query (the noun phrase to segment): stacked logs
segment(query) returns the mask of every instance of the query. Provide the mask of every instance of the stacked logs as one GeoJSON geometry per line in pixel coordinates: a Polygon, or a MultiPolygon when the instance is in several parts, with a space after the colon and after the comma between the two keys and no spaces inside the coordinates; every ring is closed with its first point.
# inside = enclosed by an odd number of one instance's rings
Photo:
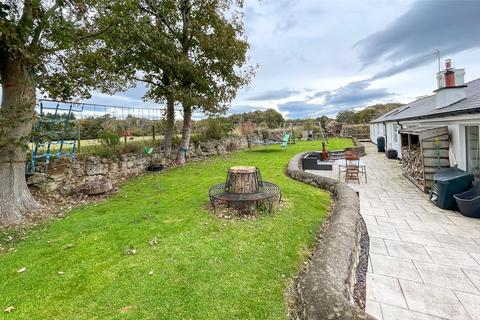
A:
{"type": "Polygon", "coordinates": [[[403,170],[404,174],[414,181],[419,185],[424,186],[424,169],[421,151],[421,148],[418,146],[413,146],[409,148],[407,147],[402,149],[402,162],[403,170]]]}

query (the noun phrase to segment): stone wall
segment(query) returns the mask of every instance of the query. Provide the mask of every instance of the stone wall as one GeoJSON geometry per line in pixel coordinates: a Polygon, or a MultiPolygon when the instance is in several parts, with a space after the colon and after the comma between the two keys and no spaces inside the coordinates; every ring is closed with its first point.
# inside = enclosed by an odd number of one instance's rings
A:
{"type": "Polygon", "coordinates": [[[355,191],[340,181],[307,173],[302,170],[301,160],[306,152],[297,155],[290,160],[287,170],[287,174],[294,179],[331,192],[335,202],[334,207],[317,248],[311,259],[311,262],[299,279],[294,290],[297,299],[298,315],[300,319],[322,319],[339,320],[358,319],[374,320],[375,318],[367,314],[358,305],[357,295],[365,295],[365,276],[368,260],[368,235],[364,221],[360,214],[359,199],[355,191]]]}
{"type": "MultiPolygon", "coordinates": [[[[163,159],[165,155],[161,152],[156,152],[152,156],[148,156],[142,153],[134,154],[124,154],[115,158],[104,158],[96,156],[73,160],[65,158],[52,161],[48,166],[48,170],[44,173],[37,173],[27,178],[27,184],[35,191],[51,193],[58,193],[62,195],[70,195],[79,191],[87,183],[93,181],[100,181],[115,186],[120,182],[139,175],[145,172],[148,166],[153,162],[167,165],[163,159]]],[[[225,154],[233,150],[244,149],[248,147],[247,139],[242,137],[231,137],[220,140],[204,142],[195,145],[192,144],[187,154],[187,158],[202,158],[220,154],[225,154]]]]}

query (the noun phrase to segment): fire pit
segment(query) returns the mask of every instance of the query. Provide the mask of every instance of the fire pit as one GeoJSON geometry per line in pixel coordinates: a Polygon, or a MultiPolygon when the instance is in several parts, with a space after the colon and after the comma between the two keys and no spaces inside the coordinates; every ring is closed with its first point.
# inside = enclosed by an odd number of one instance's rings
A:
{"type": "Polygon", "coordinates": [[[209,189],[209,195],[214,212],[218,205],[224,205],[228,208],[233,208],[241,212],[247,212],[251,211],[253,206],[257,207],[262,204],[267,204],[270,213],[273,207],[273,202],[281,200],[281,190],[277,185],[262,180],[259,168],[248,166],[236,166],[229,169],[227,175],[226,183],[222,184],[218,184],[209,189]]]}

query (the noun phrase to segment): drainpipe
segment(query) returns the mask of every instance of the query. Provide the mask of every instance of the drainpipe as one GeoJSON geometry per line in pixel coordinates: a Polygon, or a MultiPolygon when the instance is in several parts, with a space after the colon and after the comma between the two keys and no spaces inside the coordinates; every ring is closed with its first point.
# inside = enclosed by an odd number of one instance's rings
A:
{"type": "MultiPolygon", "coordinates": [[[[399,158],[401,158],[402,154],[402,139],[401,135],[399,139],[400,151],[398,157],[399,158]]],[[[397,125],[400,126],[400,130],[401,130],[405,129],[403,128],[403,124],[401,124],[397,119],[397,125]]]]}
{"type": "Polygon", "coordinates": [[[385,152],[386,152],[388,144],[388,141],[386,140],[388,140],[387,136],[388,138],[387,130],[387,126],[386,122],[383,122],[384,127],[384,131],[385,145],[385,152]]]}

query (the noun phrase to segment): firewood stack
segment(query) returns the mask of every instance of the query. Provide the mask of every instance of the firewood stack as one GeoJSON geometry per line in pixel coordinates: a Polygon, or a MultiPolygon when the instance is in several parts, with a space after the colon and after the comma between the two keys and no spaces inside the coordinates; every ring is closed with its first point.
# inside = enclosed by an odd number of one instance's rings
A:
{"type": "Polygon", "coordinates": [[[420,146],[414,146],[410,147],[404,147],[402,150],[403,170],[404,174],[408,176],[409,178],[413,180],[419,185],[423,187],[425,186],[424,173],[424,167],[422,159],[423,159],[420,146]]]}

